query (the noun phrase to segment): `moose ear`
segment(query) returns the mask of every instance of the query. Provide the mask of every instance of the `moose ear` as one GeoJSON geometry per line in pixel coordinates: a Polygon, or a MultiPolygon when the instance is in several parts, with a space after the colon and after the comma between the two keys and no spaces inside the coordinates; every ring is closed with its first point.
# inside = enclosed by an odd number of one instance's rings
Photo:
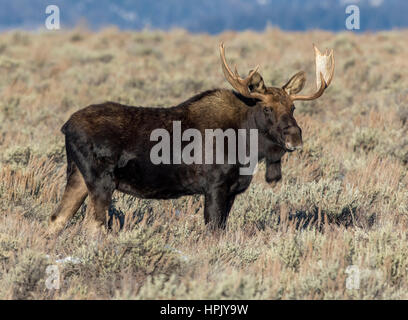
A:
{"type": "MultiPolygon", "coordinates": [[[[262,94],[266,93],[266,87],[263,80],[262,76],[257,72],[255,72],[251,79],[251,80],[248,85],[249,88],[251,92],[255,92],[262,93],[262,94]]],[[[254,70],[250,70],[249,74],[252,74],[250,73],[254,70]]]]}
{"type": "Polygon", "coordinates": [[[299,93],[304,87],[306,81],[306,77],[304,72],[302,71],[294,75],[282,88],[289,95],[291,95],[299,93]]]}

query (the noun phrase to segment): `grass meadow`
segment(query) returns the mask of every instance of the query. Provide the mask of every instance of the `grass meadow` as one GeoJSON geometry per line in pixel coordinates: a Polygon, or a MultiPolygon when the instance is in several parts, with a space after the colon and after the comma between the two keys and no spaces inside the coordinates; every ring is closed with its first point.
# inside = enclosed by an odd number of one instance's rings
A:
{"type": "Polygon", "coordinates": [[[128,32],[110,28],[95,32],[79,28],[71,31],[39,32],[7,31],[0,35],[0,299],[408,299],[408,42],[408,30],[360,34],[323,32],[289,33],[273,29],[262,32],[226,32],[216,36],[201,34],[192,35],[183,30],[128,32]],[[312,102],[296,102],[295,117],[303,130],[304,150],[285,155],[282,164],[283,180],[270,186],[264,182],[264,167],[262,163],[249,189],[237,198],[232,209],[226,232],[212,233],[206,229],[203,219],[203,199],[198,196],[166,201],[142,200],[115,192],[110,212],[113,216],[113,231],[100,241],[90,239],[80,226],[87,207],[85,203],[61,235],[53,240],[44,238],[49,218],[62,196],[66,171],[64,141],[60,128],[72,113],[87,105],[108,100],[138,106],[173,106],[202,91],[219,87],[230,88],[221,71],[218,49],[219,41],[225,41],[228,59],[243,74],[258,63],[266,85],[281,86],[296,72],[304,70],[308,77],[305,93],[315,89],[313,42],[321,49],[334,48],[336,67],[333,83],[320,99],[312,102]],[[60,282],[59,289],[47,289],[48,268],[57,265],[60,282]],[[351,270],[360,270],[358,285],[350,288],[351,270]],[[119,223],[117,217],[124,219],[124,229],[119,232],[119,223]]]}

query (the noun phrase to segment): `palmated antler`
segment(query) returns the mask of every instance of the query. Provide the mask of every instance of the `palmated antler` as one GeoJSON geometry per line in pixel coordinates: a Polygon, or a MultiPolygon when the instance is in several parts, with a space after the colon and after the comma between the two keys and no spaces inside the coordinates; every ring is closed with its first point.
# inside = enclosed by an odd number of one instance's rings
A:
{"type": "Polygon", "coordinates": [[[332,80],[334,73],[335,63],[334,56],[332,48],[329,53],[328,49],[323,55],[315,45],[314,46],[315,53],[316,75],[316,82],[318,91],[311,95],[291,95],[290,97],[292,101],[299,100],[313,100],[319,98],[330,84],[332,80]]]}
{"type": "Polygon", "coordinates": [[[226,62],[224,45],[221,41],[220,48],[220,54],[224,76],[234,89],[236,90],[242,95],[249,98],[255,98],[263,101],[267,96],[258,92],[252,92],[248,89],[251,82],[252,77],[256,74],[259,68],[259,65],[249,73],[249,75],[243,80],[239,75],[235,65],[235,72],[233,73],[226,62]]]}

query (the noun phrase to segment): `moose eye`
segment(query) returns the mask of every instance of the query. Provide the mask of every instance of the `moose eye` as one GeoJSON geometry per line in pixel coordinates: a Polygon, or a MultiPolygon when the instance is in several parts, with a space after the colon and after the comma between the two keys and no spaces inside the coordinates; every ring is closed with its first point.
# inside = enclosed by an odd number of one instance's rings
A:
{"type": "Polygon", "coordinates": [[[291,110],[292,115],[293,114],[295,110],[296,109],[294,105],[292,105],[291,110]]]}

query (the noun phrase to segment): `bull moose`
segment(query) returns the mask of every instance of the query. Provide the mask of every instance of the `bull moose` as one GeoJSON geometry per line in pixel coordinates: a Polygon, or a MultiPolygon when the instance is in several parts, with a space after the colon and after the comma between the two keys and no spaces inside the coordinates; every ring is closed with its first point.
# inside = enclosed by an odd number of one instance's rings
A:
{"type": "MultiPolygon", "coordinates": [[[[241,79],[236,68],[234,73],[226,62],[224,44],[220,43],[221,66],[226,79],[235,90],[217,89],[203,92],[178,105],[169,108],[128,106],[112,102],[107,102],[86,107],[74,113],[61,129],[65,137],[67,161],[67,182],[61,203],[50,219],[49,232],[54,235],[59,233],[89,195],[89,203],[85,219],[86,226],[93,232],[98,232],[106,225],[107,215],[113,192],[117,190],[140,198],[161,199],[177,198],[184,195],[200,194],[205,196],[204,213],[204,221],[213,229],[224,228],[235,197],[247,189],[252,179],[252,174],[240,174],[240,170],[247,165],[240,163],[152,163],[151,152],[158,140],[151,139],[152,132],[158,128],[166,130],[173,139],[175,136],[173,122],[178,122],[183,130],[194,129],[204,135],[208,129],[257,131],[257,161],[265,160],[266,164],[265,178],[268,183],[281,180],[281,158],[287,152],[291,152],[302,147],[302,132],[294,117],[294,100],[313,100],[319,98],[331,82],[334,72],[334,61],[333,50],[322,53],[315,47],[316,80],[317,86],[316,92],[310,95],[297,95],[303,88],[306,80],[304,72],[298,72],[282,87],[267,87],[258,71],[258,67],[250,71],[247,77],[241,79]]],[[[203,144],[199,144],[203,152],[208,152],[203,144]]],[[[226,158],[229,151],[224,149],[224,154],[226,158]]],[[[184,146],[189,142],[181,141],[184,146]]]]}

